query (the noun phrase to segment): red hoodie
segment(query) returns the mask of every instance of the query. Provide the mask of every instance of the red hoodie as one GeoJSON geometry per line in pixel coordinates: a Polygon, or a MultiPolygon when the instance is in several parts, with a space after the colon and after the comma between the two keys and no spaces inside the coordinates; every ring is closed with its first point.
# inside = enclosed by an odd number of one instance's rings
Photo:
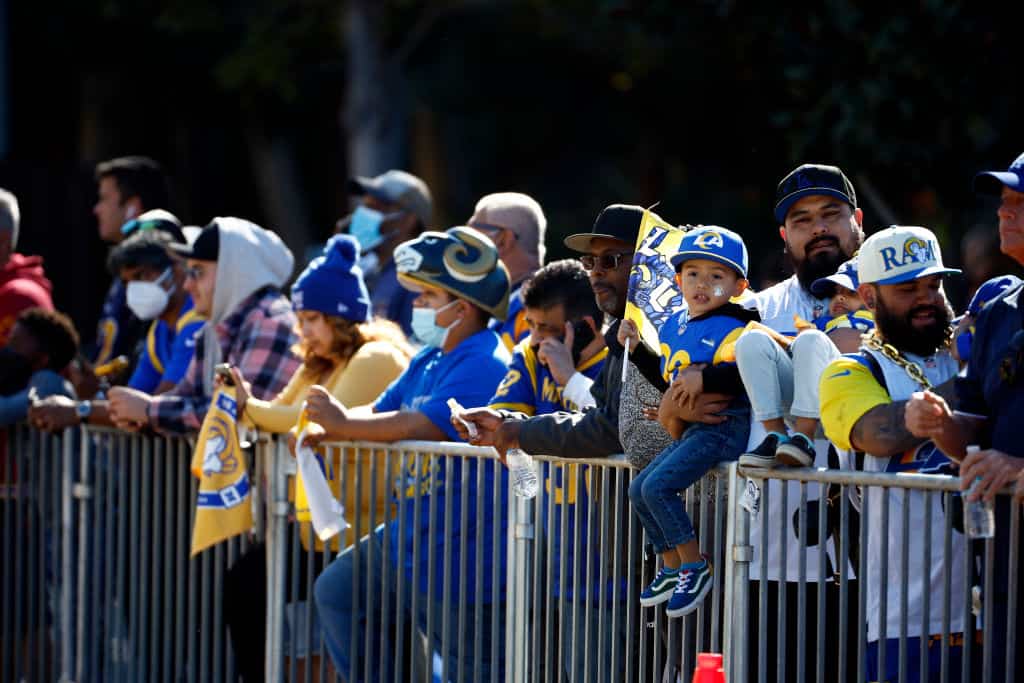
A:
{"type": "Polygon", "coordinates": [[[8,262],[0,271],[0,346],[5,345],[16,318],[24,310],[34,307],[42,307],[52,311],[53,305],[51,296],[52,284],[45,276],[42,257],[12,253],[8,262]]]}

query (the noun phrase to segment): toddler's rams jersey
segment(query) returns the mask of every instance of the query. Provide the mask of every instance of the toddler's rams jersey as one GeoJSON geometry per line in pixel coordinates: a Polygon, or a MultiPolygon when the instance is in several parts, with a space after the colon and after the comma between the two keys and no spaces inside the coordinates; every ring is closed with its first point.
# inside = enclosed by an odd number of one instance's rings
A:
{"type": "Polygon", "coordinates": [[[692,319],[688,319],[688,309],[683,309],[667,319],[659,330],[659,337],[662,365],[662,373],[667,382],[671,382],[677,372],[693,364],[704,363],[719,364],[724,362],[723,356],[728,348],[734,345],[746,326],[746,322],[730,315],[721,314],[718,309],[692,319]]]}
{"type": "MultiPolygon", "coordinates": [[[[547,366],[540,361],[534,348],[530,346],[528,337],[516,346],[512,362],[504,379],[489,402],[491,408],[498,410],[502,409],[521,412],[527,415],[540,415],[563,411],[578,411],[579,407],[562,396],[562,388],[555,380],[547,366]]],[[[593,357],[579,364],[575,370],[595,381],[602,369],[607,353],[606,347],[593,357]]]]}

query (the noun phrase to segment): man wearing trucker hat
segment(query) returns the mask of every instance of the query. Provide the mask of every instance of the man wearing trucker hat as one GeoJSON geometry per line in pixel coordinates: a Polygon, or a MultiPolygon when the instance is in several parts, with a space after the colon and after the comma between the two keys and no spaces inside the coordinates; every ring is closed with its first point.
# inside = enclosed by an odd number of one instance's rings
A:
{"type": "MultiPolygon", "coordinates": [[[[917,392],[928,390],[949,394],[959,366],[950,351],[951,311],[943,290],[943,277],[960,271],[944,267],[939,244],[932,231],[922,227],[893,226],[868,237],[858,254],[859,296],[875,316],[875,333],[865,337],[858,353],[845,355],[828,364],[820,380],[821,418],[827,437],[841,450],[840,459],[847,466],[871,472],[949,474],[954,471],[950,460],[931,439],[915,436],[905,425],[906,402],[917,392]]],[[[922,670],[922,638],[930,680],[940,681],[943,640],[948,644],[949,681],[959,681],[963,641],[969,622],[963,587],[968,579],[965,557],[965,536],[952,530],[952,554],[944,555],[946,525],[942,497],[911,489],[884,496],[881,487],[865,487],[862,492],[862,512],[867,518],[866,575],[859,577],[867,596],[867,680],[895,680],[900,677],[900,629],[906,627],[907,679],[917,681],[922,670]],[[951,588],[948,630],[942,619],[947,571],[951,588]],[[907,614],[902,614],[901,595],[907,592],[907,614]],[[905,577],[898,569],[905,560],[909,569],[905,577]],[[881,573],[887,557],[889,572],[881,573]],[[931,598],[924,613],[925,597],[931,598]],[[889,516],[883,524],[885,506],[889,516]],[[932,521],[928,535],[927,519],[932,521]]]]}
{"type": "MultiPolygon", "coordinates": [[[[389,666],[394,662],[392,642],[386,632],[366,632],[366,617],[387,595],[388,610],[406,610],[417,624],[431,602],[436,610],[448,609],[449,632],[444,635],[441,616],[432,621],[431,642],[452,644],[442,658],[449,673],[457,670],[459,660],[472,671],[475,642],[472,634],[480,632],[482,653],[490,653],[492,638],[500,638],[503,630],[491,633],[492,601],[500,602],[505,572],[503,531],[496,535],[493,528],[506,529],[505,503],[497,507],[499,519],[495,519],[495,487],[503,500],[507,498],[507,470],[487,461],[429,456],[402,461],[394,492],[400,502],[398,516],[344,551],[317,579],[314,590],[329,652],[337,669],[347,675],[354,667],[357,681],[369,678],[367,666],[376,666],[381,651],[389,666]],[[460,601],[478,607],[484,614],[480,629],[457,633],[460,601]],[[450,562],[450,601],[442,607],[446,574],[437,570],[433,583],[429,582],[430,556],[450,562]],[[464,528],[456,511],[444,526],[446,501],[455,510],[470,509],[464,528]],[[395,566],[386,573],[383,560],[385,548],[395,566]],[[374,654],[369,661],[363,657],[368,637],[374,654]],[[483,577],[483,594],[476,594],[476,573],[483,577]],[[498,585],[491,580],[495,563],[498,567],[498,585]],[[483,498],[483,514],[478,516],[478,496],[483,498]],[[404,581],[398,581],[397,572],[404,572],[404,581]]],[[[505,319],[508,310],[509,276],[492,241],[482,233],[469,227],[453,227],[445,233],[429,231],[395,248],[394,257],[401,285],[417,293],[412,314],[412,330],[425,347],[412,361],[407,369],[371,406],[345,407],[321,387],[312,387],[307,399],[308,419],[322,428],[314,439],[385,441],[403,440],[458,441],[447,402],[453,398],[465,407],[485,406],[506,372],[511,356],[496,333],[488,328],[490,318],[505,319]]],[[[380,671],[380,680],[391,680],[394,671],[380,671]]],[[[484,656],[484,669],[501,665],[484,656]]],[[[475,611],[461,616],[474,620],[475,611]]]]}

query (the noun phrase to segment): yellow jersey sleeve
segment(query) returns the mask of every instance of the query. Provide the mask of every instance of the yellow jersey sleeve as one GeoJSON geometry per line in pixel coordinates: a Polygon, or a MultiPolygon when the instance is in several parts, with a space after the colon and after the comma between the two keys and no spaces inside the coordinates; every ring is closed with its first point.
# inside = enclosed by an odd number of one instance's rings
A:
{"type": "Polygon", "coordinates": [[[891,399],[886,389],[877,382],[866,362],[850,354],[832,361],[823,372],[819,383],[822,426],[827,437],[837,448],[852,450],[850,435],[854,426],[863,415],[876,406],[890,403],[891,399]]]}

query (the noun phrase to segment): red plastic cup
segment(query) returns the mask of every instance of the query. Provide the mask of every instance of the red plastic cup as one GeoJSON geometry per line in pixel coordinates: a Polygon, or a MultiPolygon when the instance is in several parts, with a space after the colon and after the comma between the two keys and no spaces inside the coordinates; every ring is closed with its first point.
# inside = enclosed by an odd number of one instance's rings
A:
{"type": "Polygon", "coordinates": [[[722,665],[722,655],[718,653],[699,653],[697,656],[697,667],[694,672],[692,683],[725,683],[726,679],[722,665]]]}

